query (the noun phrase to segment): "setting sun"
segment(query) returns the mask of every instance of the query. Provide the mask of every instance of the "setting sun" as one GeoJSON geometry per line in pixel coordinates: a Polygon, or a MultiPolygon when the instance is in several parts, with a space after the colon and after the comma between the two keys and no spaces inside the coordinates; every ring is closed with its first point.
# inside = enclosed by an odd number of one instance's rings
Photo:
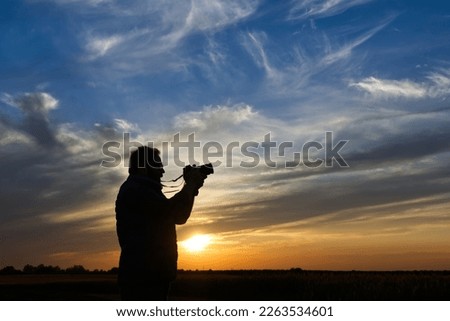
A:
{"type": "Polygon", "coordinates": [[[195,235],[190,238],[182,242],[181,241],[182,246],[190,252],[200,252],[204,250],[210,243],[211,241],[211,237],[207,235],[195,235]]]}

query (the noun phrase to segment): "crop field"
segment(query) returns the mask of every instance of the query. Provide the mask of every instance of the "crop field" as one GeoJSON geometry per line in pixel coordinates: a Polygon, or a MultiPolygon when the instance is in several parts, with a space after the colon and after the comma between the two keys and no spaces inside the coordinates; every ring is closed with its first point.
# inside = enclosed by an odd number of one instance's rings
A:
{"type": "MultiPolygon", "coordinates": [[[[172,286],[170,300],[216,300],[220,301],[237,300],[290,300],[294,301],[305,300],[318,300],[322,301],[337,300],[450,300],[450,271],[369,272],[351,271],[346,272],[326,271],[292,271],[257,270],[253,271],[181,271],[172,286]]],[[[67,275],[63,274],[35,275],[0,275],[0,300],[44,300],[119,300],[115,274],[89,274],[67,275]]]]}

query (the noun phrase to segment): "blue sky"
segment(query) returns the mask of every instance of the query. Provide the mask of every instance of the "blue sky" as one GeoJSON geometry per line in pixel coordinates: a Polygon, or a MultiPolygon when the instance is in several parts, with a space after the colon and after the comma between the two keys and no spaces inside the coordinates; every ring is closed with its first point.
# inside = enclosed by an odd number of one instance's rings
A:
{"type": "MultiPolygon", "coordinates": [[[[181,267],[244,268],[286,268],[293,267],[337,269],[450,268],[447,231],[449,227],[449,183],[448,179],[450,67],[450,4],[443,1],[324,0],[284,1],[186,1],[46,0],[4,1],[0,4],[0,142],[1,156],[0,266],[46,263],[106,268],[116,263],[118,252],[114,229],[114,197],[126,173],[125,167],[101,168],[103,143],[121,139],[124,132],[130,132],[134,141],[168,141],[178,132],[184,137],[193,132],[201,142],[261,142],[269,131],[277,142],[289,141],[299,146],[309,141],[324,142],[325,132],[333,132],[335,140],[349,141],[341,151],[350,167],[271,169],[262,165],[252,169],[219,167],[205,185],[190,222],[179,229],[179,241],[199,232],[214,236],[208,255],[211,262],[181,254],[181,267]],[[252,253],[250,262],[239,261],[233,254],[244,250],[252,253]]],[[[177,176],[181,169],[168,165],[167,176],[177,176]]],[[[237,164],[243,156],[232,154],[237,164]]]]}

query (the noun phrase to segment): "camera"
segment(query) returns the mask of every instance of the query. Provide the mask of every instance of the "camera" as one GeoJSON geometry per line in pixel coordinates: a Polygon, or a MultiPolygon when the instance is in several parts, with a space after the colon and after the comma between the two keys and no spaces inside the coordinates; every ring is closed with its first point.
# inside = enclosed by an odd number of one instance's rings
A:
{"type": "Polygon", "coordinates": [[[199,166],[195,165],[189,165],[184,168],[184,173],[188,172],[192,170],[199,170],[202,174],[206,175],[206,176],[214,173],[214,169],[212,164],[210,163],[199,166]]]}

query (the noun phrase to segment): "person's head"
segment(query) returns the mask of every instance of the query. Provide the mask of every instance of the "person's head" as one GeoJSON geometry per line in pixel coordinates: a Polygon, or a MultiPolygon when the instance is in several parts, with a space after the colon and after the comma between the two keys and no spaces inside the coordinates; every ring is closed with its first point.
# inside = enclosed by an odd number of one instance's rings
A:
{"type": "Polygon", "coordinates": [[[129,173],[132,174],[146,176],[156,180],[160,181],[162,176],[164,172],[163,165],[160,156],[160,152],[158,149],[145,146],[141,146],[132,152],[130,156],[129,163],[129,173]]]}

